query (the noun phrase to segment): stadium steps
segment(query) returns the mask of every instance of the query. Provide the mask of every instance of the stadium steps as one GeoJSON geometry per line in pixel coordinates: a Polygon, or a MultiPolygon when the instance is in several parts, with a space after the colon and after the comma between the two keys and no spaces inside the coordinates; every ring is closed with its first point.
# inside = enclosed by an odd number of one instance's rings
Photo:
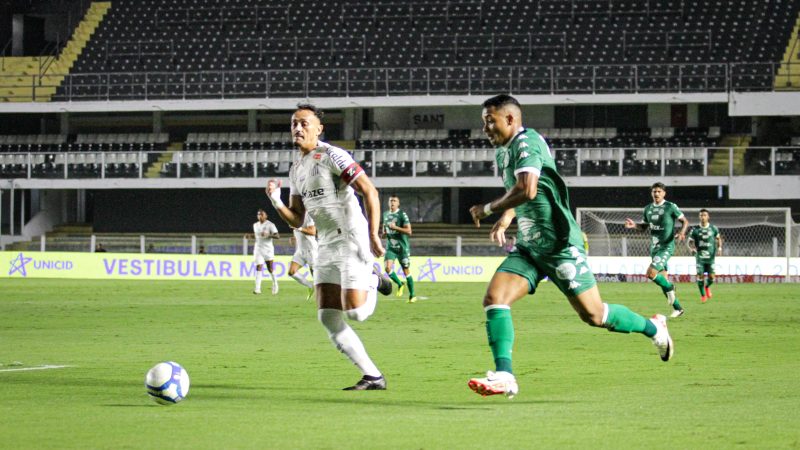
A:
{"type": "MultiPolygon", "coordinates": [[[[93,228],[91,224],[79,223],[71,223],[54,226],[54,229],[46,234],[47,239],[57,238],[62,241],[71,242],[76,246],[84,246],[87,241],[93,233],[93,228]]],[[[28,241],[21,241],[15,242],[6,246],[6,251],[40,251],[40,236],[34,236],[28,241]]]]}
{"type": "MultiPolygon", "coordinates": [[[[745,174],[745,153],[752,139],[750,135],[725,135],[720,141],[719,147],[726,148],[733,147],[733,166],[734,174],[745,174]]],[[[728,150],[717,151],[713,156],[709,162],[708,171],[709,176],[729,176],[729,167],[728,150]]]]}
{"type": "Polygon", "coordinates": [[[47,57],[29,57],[7,58],[5,65],[6,69],[0,75],[4,75],[0,80],[0,102],[13,102],[50,101],[79,56],[111,6],[111,2],[93,2],[88,10],[84,18],[75,30],[70,40],[39,80],[39,86],[34,90],[32,77],[38,78],[41,59],[47,57]]]}
{"type": "Polygon", "coordinates": [[[38,77],[41,57],[23,56],[21,57],[5,57],[0,72],[0,101],[4,102],[25,101],[30,101],[32,96],[32,85],[38,77]]]}
{"type": "Polygon", "coordinates": [[[783,57],[775,82],[775,88],[783,90],[796,90],[800,89],[800,14],[799,12],[783,57]]]}
{"type": "Polygon", "coordinates": [[[170,143],[165,152],[164,152],[148,167],[143,176],[145,178],[160,178],[162,170],[165,164],[172,161],[174,153],[183,150],[183,143],[181,142],[170,143]]]}

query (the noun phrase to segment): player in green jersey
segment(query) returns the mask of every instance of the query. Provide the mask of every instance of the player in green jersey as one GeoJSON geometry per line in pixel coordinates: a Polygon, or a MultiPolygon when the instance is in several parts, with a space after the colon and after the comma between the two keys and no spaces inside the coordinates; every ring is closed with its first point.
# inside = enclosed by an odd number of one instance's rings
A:
{"type": "Polygon", "coordinates": [[[645,275],[660,287],[673,309],[671,317],[679,317],[685,313],[677,297],[675,287],[668,279],[668,261],[674,253],[676,235],[674,229],[676,220],[682,223],[682,227],[677,236],[678,241],[684,241],[689,223],[676,204],[666,200],[666,189],[664,183],[656,182],[651,187],[651,196],[654,202],[644,207],[643,222],[637,223],[630,218],[625,220],[625,227],[630,229],[649,230],[651,238],[650,249],[651,263],[645,275]]]}
{"type": "Polygon", "coordinates": [[[486,377],[469,379],[468,386],[475,392],[482,395],[504,394],[509,397],[518,394],[519,387],[512,371],[512,349],[514,342],[514,328],[511,315],[511,305],[528,294],[533,294],[541,280],[547,275],[562,292],[583,321],[590,325],[622,333],[640,333],[651,338],[664,362],[672,357],[674,347],[666,326],[666,318],[659,314],[649,320],[621,305],[604,303],[586,259],[581,232],[571,213],[566,185],[558,173],[549,148],[543,137],[534,130],[523,128],[521,109],[517,100],[508,95],[499,95],[484,101],[482,111],[483,129],[491,144],[496,147],[496,161],[506,192],[503,196],[483,205],[475,205],[469,210],[475,225],[480,227],[480,220],[494,213],[501,214],[490,233],[491,240],[502,246],[506,239],[504,233],[516,216],[518,227],[517,244],[497,269],[482,300],[487,319],[486,328],[496,370],[488,372],[486,377]]]}
{"type": "Polygon", "coordinates": [[[693,228],[690,232],[688,237],[687,244],[692,254],[695,255],[696,263],[697,277],[696,281],[701,297],[701,302],[704,303],[713,296],[709,288],[714,282],[715,274],[714,267],[716,254],[721,254],[722,248],[722,238],[717,227],[709,223],[710,215],[707,209],[701,209],[699,213],[700,226],[693,228]]]}
{"type": "Polygon", "coordinates": [[[382,235],[387,238],[386,254],[384,256],[385,270],[389,277],[398,285],[397,296],[402,296],[405,286],[408,285],[408,303],[416,303],[415,287],[413,278],[410,272],[410,258],[411,254],[409,238],[412,234],[411,223],[406,213],[399,209],[400,201],[398,195],[390,195],[389,200],[389,211],[384,212],[382,218],[382,235]],[[406,282],[401,281],[397,274],[393,270],[394,259],[397,259],[404,273],[406,282]]]}

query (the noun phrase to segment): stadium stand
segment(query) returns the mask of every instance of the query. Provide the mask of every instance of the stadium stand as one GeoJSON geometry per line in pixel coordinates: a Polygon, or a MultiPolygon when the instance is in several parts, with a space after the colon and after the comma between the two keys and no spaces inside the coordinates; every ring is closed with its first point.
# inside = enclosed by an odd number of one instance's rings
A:
{"type": "Polygon", "coordinates": [[[225,98],[248,97],[449,94],[622,92],[768,90],[774,87],[776,73],[800,5],[793,0],[769,0],[761,2],[709,0],[690,2],[678,0],[582,0],[523,3],[508,0],[424,2],[397,0],[389,2],[345,1],[313,2],[314,16],[327,18],[327,27],[296,27],[299,12],[282,2],[246,0],[183,0],[172,2],[152,0],[116,0],[57,93],[57,99],[225,98]]]}

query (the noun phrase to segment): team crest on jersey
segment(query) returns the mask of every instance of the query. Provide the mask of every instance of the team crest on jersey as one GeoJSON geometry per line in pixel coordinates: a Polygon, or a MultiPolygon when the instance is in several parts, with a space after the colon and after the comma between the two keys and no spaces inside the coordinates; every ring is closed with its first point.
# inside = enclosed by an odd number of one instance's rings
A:
{"type": "Polygon", "coordinates": [[[314,159],[319,160],[322,158],[322,154],[320,153],[318,153],[313,156],[314,159]]]}

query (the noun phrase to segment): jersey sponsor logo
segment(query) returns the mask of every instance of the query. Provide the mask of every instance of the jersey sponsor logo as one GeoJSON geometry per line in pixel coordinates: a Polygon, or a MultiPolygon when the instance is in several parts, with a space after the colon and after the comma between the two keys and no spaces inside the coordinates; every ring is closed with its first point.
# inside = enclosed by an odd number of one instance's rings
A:
{"type": "Polygon", "coordinates": [[[346,157],[340,153],[329,149],[325,151],[326,153],[338,168],[344,171],[347,167],[348,162],[346,157]]]}
{"type": "Polygon", "coordinates": [[[305,191],[302,192],[302,197],[305,199],[310,199],[322,196],[326,193],[324,188],[319,188],[317,189],[313,189],[305,191]]]}

